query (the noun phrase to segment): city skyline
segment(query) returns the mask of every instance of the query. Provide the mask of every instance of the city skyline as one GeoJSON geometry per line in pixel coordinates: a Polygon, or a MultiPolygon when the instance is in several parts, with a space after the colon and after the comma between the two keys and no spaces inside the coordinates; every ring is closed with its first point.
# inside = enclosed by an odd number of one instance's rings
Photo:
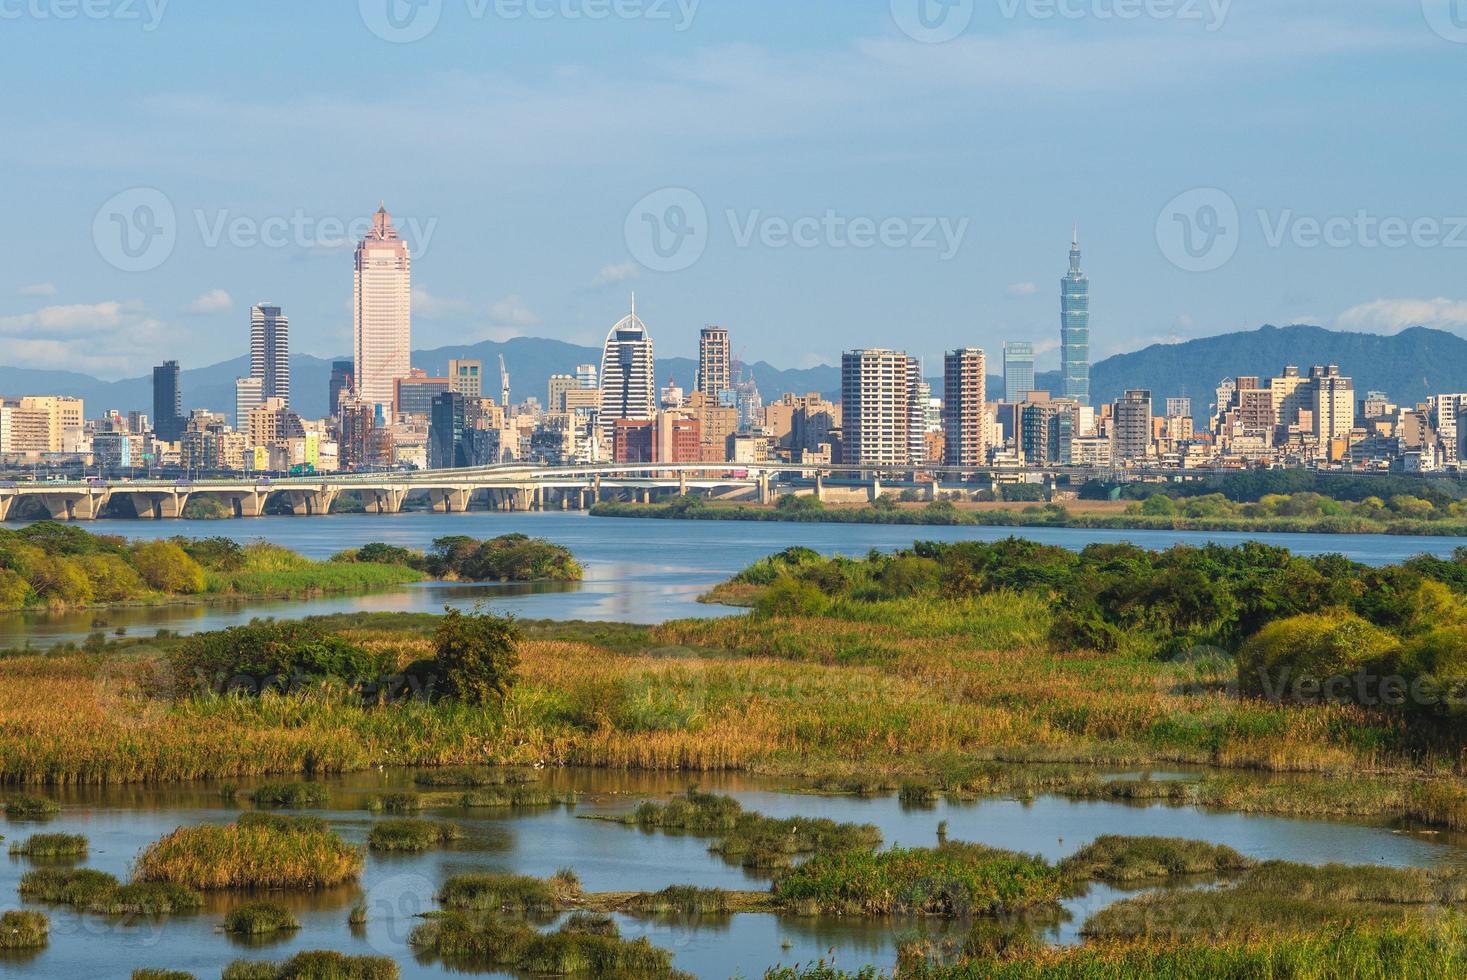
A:
{"type": "Polygon", "coordinates": [[[71,368],[113,379],[143,375],[161,343],[194,365],[255,297],[267,295],[293,314],[296,350],[332,357],[351,350],[351,314],[327,268],[347,252],[378,195],[392,199],[409,244],[422,260],[415,325],[421,346],[527,334],[598,345],[606,300],[635,284],[645,293],[644,314],[670,331],[715,319],[739,329],[758,358],[794,366],[834,362],[840,349],[883,343],[887,323],[911,318],[913,352],[929,362],[961,344],[1031,340],[1044,368],[1058,361],[1051,282],[1055,239],[1077,219],[1086,233],[1088,272],[1105,286],[1091,357],[1272,322],[1391,332],[1414,322],[1462,331],[1467,313],[1451,231],[1460,113],[1438,95],[1453,80],[1463,47],[1443,38],[1413,5],[1362,1],[1317,19],[1314,0],[1236,1],[1219,24],[1143,18],[1124,22],[979,13],[959,36],[938,44],[909,37],[886,4],[703,5],[691,24],[474,20],[452,4],[431,36],[401,44],[376,36],[355,10],[303,10],[265,1],[256,12],[172,5],[152,31],[124,23],[6,22],[14,44],[0,76],[38,96],[15,110],[1,159],[23,193],[7,204],[8,218],[30,241],[0,275],[0,324],[13,366],[71,368]],[[693,266],[665,273],[627,241],[637,202],[682,187],[707,213],[705,248],[693,266]],[[98,249],[95,229],[171,212],[168,256],[157,265],[98,249]],[[270,51],[293,71],[249,80],[213,72],[220,36],[270,51]],[[238,160],[237,135],[269,123],[292,152],[238,160]],[[926,218],[968,225],[956,251],[912,247],[926,218]],[[1196,258],[1166,254],[1158,230],[1190,231],[1203,252],[1216,235],[1235,252],[1196,258]],[[853,247],[842,228],[893,221],[904,247],[853,247]],[[1444,222],[1438,241],[1382,242],[1382,223],[1444,222]],[[113,80],[106,88],[66,70],[79,45],[113,80]],[[818,221],[817,244],[804,249],[777,232],[808,217],[818,221]],[[378,64],[391,86],[352,85],[351,65],[378,64]],[[1171,219],[1227,215],[1231,203],[1242,227],[1171,219]],[[367,134],[398,133],[390,152],[376,152],[367,134]],[[1260,155],[1289,158],[1291,168],[1259,169],[1260,155]],[[1402,102],[1422,107],[1426,120],[1395,111],[1402,102]],[[1162,74],[1175,80],[1163,90],[1139,82],[1162,74]],[[284,38],[270,28],[288,15],[294,29],[284,38]],[[1315,110],[1290,112],[1279,91],[1315,110]],[[1194,127],[1199,99],[1207,101],[1206,127],[1194,127]],[[1062,125],[1067,152],[1048,152],[1062,125]],[[594,163],[571,149],[599,144],[594,163]]]}

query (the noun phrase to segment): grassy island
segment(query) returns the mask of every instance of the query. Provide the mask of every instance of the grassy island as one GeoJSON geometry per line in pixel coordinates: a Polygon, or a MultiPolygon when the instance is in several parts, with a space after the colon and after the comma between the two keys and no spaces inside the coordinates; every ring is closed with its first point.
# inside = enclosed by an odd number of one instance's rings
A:
{"type": "Polygon", "coordinates": [[[328,561],[314,561],[280,546],[262,542],[242,544],[226,538],[132,541],[116,536],[92,534],[75,526],[42,521],[18,530],[0,529],[0,610],[33,609],[59,610],[130,604],[150,604],[230,598],[291,598],[388,588],[429,578],[468,581],[578,581],[583,571],[566,548],[516,533],[483,542],[462,536],[438,539],[428,553],[375,543],[337,555],[328,561]]]}

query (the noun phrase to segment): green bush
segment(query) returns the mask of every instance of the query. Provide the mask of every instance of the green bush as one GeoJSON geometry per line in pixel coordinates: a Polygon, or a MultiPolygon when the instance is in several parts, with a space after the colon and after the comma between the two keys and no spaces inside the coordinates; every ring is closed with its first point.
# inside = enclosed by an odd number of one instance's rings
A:
{"type": "Polygon", "coordinates": [[[466,536],[451,536],[435,540],[426,561],[428,572],[437,577],[453,577],[469,581],[533,581],[537,580],[578,581],[583,577],[583,570],[567,548],[521,534],[511,534],[482,542],[466,536]]]}
{"type": "Polygon", "coordinates": [[[169,651],[169,662],[185,694],[197,691],[190,683],[245,693],[256,693],[273,685],[288,685],[297,677],[376,680],[392,673],[387,655],[370,651],[310,620],[282,622],[257,620],[247,625],[191,636],[169,651]],[[249,679],[255,683],[241,686],[240,678],[249,679]]]}
{"type": "Polygon", "coordinates": [[[206,579],[203,568],[175,542],[159,540],[139,543],[134,546],[132,552],[132,563],[138,572],[151,588],[169,594],[197,594],[205,591],[206,579]]]}
{"type": "Polygon", "coordinates": [[[758,615],[768,617],[818,616],[827,611],[831,602],[818,586],[801,578],[784,575],[767,587],[755,602],[755,609],[758,615]]]}
{"type": "Polygon", "coordinates": [[[514,620],[476,612],[466,615],[458,610],[449,608],[434,635],[435,661],[442,677],[440,688],[444,694],[467,704],[476,706],[500,703],[515,683],[519,657],[517,647],[522,635],[514,620]]]}
{"type": "Polygon", "coordinates": [[[1379,662],[1397,645],[1391,634],[1346,611],[1338,610],[1324,613],[1309,613],[1270,623],[1242,647],[1237,657],[1240,688],[1244,693],[1278,699],[1293,696],[1296,691],[1305,696],[1321,696],[1317,685],[1339,677],[1350,677],[1359,671],[1379,662]],[[1301,681],[1312,682],[1316,687],[1305,689],[1298,686],[1301,681]]]}

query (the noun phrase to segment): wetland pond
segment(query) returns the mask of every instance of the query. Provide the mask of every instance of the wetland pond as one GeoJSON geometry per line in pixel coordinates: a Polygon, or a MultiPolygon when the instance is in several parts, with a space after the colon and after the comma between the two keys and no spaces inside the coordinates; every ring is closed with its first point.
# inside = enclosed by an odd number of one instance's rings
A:
{"type": "MultiPolygon", "coordinates": [[[[0,974],[40,980],[127,977],[135,967],[170,968],[213,979],[235,958],[280,960],[308,948],[387,956],[399,963],[406,979],[452,975],[513,976],[461,963],[446,965],[415,954],[406,941],[421,914],[437,909],[432,895],[449,875],[492,870],[545,877],[566,866],[577,872],[587,892],[655,891],[676,884],[750,891],[766,890],[770,881],[709,853],[710,839],[646,830],[588,817],[625,815],[644,799],[663,801],[688,788],[687,776],[579,770],[545,770],[537,774],[540,787],[579,794],[576,806],[495,810],[432,809],[420,814],[457,823],[466,836],[447,848],[416,855],[369,854],[359,883],[322,892],[270,894],[293,909],[302,926],[275,942],[239,941],[217,930],[226,910],[260,896],[243,893],[209,893],[203,911],[160,918],[116,918],[18,900],[17,883],[38,862],[9,854],[0,859],[0,908],[43,910],[51,919],[51,944],[36,952],[0,954],[0,974]],[[361,901],[368,908],[366,926],[350,926],[347,914],[361,901]]],[[[878,826],[887,846],[932,846],[943,820],[949,837],[1061,859],[1103,834],[1178,836],[1227,845],[1254,859],[1440,868],[1467,866],[1467,837],[1410,831],[1381,822],[1307,820],[1045,796],[1026,802],[999,798],[910,808],[893,795],[864,798],[809,795],[784,783],[754,777],[707,775],[698,777],[699,789],[732,795],[747,809],[775,817],[817,816],[878,826]]],[[[894,966],[898,942],[916,935],[962,938],[966,925],[930,919],[807,918],[742,913],[735,916],[669,919],[616,916],[624,938],[644,937],[672,953],[675,967],[702,978],[761,978],[768,967],[833,959],[841,967],[894,966]]],[[[235,803],[226,801],[218,784],[57,789],[44,794],[61,803],[61,812],[42,821],[4,819],[5,846],[40,832],[87,835],[90,857],[75,863],[125,878],[141,849],[180,826],[230,822],[243,808],[253,782],[243,781],[235,803]]],[[[287,812],[321,815],[352,844],[362,845],[375,820],[365,805],[375,795],[414,790],[414,772],[388,769],[323,780],[330,793],[330,808],[287,812]]],[[[1041,938],[1053,943],[1075,943],[1087,915],[1132,892],[1093,883],[1083,895],[1064,901],[1065,915],[1038,927],[1041,938]]]]}

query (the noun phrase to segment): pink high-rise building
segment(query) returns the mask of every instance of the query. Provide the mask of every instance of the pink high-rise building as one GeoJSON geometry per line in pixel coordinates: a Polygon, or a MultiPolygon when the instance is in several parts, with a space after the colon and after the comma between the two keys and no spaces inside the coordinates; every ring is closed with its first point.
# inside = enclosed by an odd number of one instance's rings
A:
{"type": "Polygon", "coordinates": [[[363,401],[381,406],[388,412],[393,402],[395,379],[409,375],[411,346],[411,261],[409,248],[399,237],[384,206],[378,206],[372,228],[356,249],[354,279],[354,337],[355,379],[358,395],[363,401]]]}

